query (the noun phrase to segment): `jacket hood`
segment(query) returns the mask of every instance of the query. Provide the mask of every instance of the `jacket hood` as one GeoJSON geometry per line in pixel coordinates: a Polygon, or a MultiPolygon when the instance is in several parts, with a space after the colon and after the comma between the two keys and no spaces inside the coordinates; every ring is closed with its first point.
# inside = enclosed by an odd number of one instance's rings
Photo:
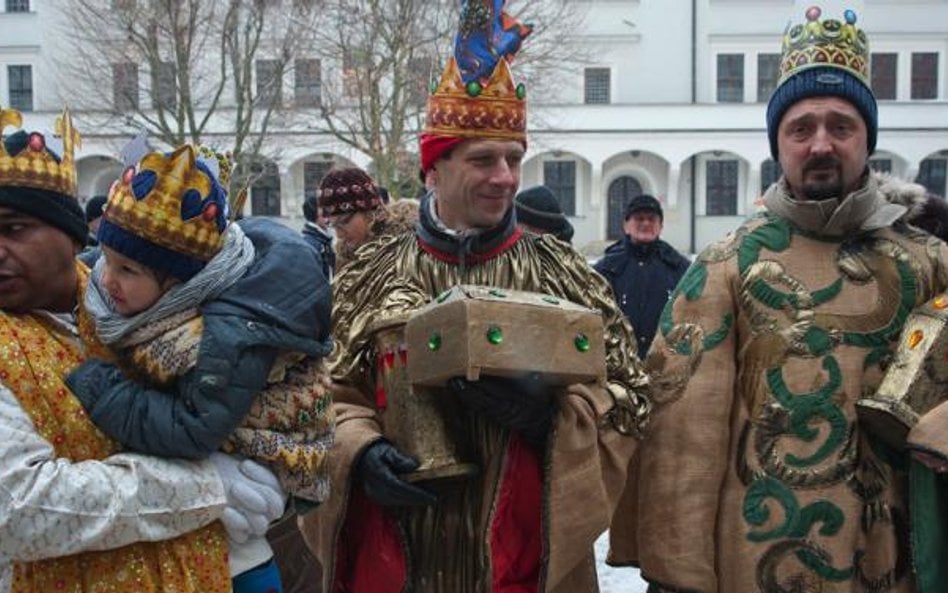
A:
{"type": "Polygon", "coordinates": [[[331,307],[331,291],[315,252],[298,233],[279,223],[268,219],[251,217],[237,222],[256,248],[256,257],[245,275],[218,297],[204,306],[202,312],[209,315],[232,315],[267,324],[303,337],[328,343],[331,307]]]}

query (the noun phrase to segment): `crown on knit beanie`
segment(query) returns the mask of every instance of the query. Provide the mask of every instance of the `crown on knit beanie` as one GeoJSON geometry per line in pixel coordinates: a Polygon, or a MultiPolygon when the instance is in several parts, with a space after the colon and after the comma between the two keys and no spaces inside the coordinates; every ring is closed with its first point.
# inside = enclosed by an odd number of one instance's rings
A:
{"type": "Polygon", "coordinates": [[[878,117],[876,100],[870,88],[869,73],[869,43],[864,31],[856,27],[857,15],[851,8],[844,11],[844,22],[834,19],[819,20],[822,10],[814,6],[806,10],[806,22],[788,27],[783,38],[779,82],[768,103],[767,116],[768,136],[773,157],[777,158],[777,133],[781,119],[788,108],[800,100],[811,97],[834,96],[844,99],[857,108],[866,124],[869,154],[874,151],[877,137],[878,117]]]}
{"type": "MultiPolygon", "coordinates": [[[[0,146],[0,205],[31,215],[59,229],[83,245],[88,234],[84,212],[77,200],[77,176],[73,151],[81,144],[80,134],[74,129],[69,110],[65,109],[57,119],[52,132],[18,130],[10,135],[4,134],[0,146]]],[[[10,127],[22,128],[22,114],[17,110],[0,108],[0,133],[10,127]]]]}
{"type": "Polygon", "coordinates": [[[476,138],[520,141],[526,145],[526,88],[524,84],[516,84],[508,63],[532,30],[531,25],[523,25],[503,11],[506,0],[464,2],[455,42],[454,55],[445,66],[439,84],[432,86],[426,109],[426,123],[421,137],[422,169],[427,171],[439,157],[447,152],[461,139],[476,138]],[[447,138],[456,142],[444,142],[447,138]]]}
{"type": "Polygon", "coordinates": [[[213,151],[204,150],[201,159],[197,156],[202,149],[184,145],[168,154],[153,152],[143,157],[136,167],[127,168],[121,178],[113,184],[98,232],[99,242],[146,266],[186,281],[202,269],[223,248],[228,212],[226,192],[216,176],[221,170],[229,170],[229,165],[211,157],[213,151]]]}
{"type": "Polygon", "coordinates": [[[376,185],[370,176],[360,168],[355,167],[331,169],[323,178],[316,193],[319,208],[323,208],[325,216],[337,216],[362,211],[374,210],[382,206],[383,202],[376,185]]]}

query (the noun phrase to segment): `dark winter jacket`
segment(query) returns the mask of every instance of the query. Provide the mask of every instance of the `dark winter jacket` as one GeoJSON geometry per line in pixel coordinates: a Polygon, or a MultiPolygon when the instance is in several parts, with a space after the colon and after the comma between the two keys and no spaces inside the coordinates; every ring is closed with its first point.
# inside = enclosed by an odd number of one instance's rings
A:
{"type": "Polygon", "coordinates": [[[166,457],[203,458],[219,448],[226,438],[241,424],[255,398],[264,388],[278,353],[288,351],[323,357],[331,351],[330,328],[331,294],[328,283],[322,273],[321,263],[299,234],[278,223],[265,219],[249,218],[238,223],[255,246],[256,258],[244,276],[213,300],[200,306],[204,324],[196,366],[175,382],[176,395],[149,388],[126,377],[116,366],[106,363],[82,365],[66,380],[98,427],[130,449],[166,457]],[[96,389],[85,389],[94,381],[96,389]]]}
{"type": "Polygon", "coordinates": [[[336,265],[336,256],[332,244],[332,236],[314,223],[308,221],[302,230],[303,239],[317,251],[321,262],[324,275],[327,279],[331,279],[334,273],[336,265]]]}
{"type": "Polygon", "coordinates": [[[649,243],[634,243],[627,235],[623,240],[616,242],[607,248],[603,257],[594,265],[594,269],[605,277],[610,283],[619,306],[631,323],[635,333],[639,356],[644,359],[657,329],[658,322],[666,301],[691,263],[665,241],[659,240],[649,243]]]}

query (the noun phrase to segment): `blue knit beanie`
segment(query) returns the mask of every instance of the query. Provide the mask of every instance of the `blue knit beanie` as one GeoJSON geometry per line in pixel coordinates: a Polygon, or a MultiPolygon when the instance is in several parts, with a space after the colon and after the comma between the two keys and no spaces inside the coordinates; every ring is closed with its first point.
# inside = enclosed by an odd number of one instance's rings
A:
{"type": "Polygon", "coordinates": [[[870,155],[875,150],[878,124],[878,113],[876,100],[872,92],[861,79],[844,69],[833,66],[816,66],[799,71],[791,75],[779,85],[770,98],[766,114],[768,135],[772,157],[776,160],[778,156],[777,132],[784,113],[796,102],[810,97],[835,96],[850,102],[860,113],[866,125],[868,150],[870,155]]]}

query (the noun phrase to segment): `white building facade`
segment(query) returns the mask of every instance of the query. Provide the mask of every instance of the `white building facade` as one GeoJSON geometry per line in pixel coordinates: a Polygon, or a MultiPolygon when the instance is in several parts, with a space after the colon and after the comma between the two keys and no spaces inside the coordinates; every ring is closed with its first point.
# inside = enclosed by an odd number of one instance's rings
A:
{"type": "MultiPolygon", "coordinates": [[[[564,70],[557,104],[545,103],[542,97],[530,96],[529,150],[522,177],[523,188],[542,183],[552,187],[577,230],[573,243],[593,254],[620,233],[624,204],[637,193],[653,193],[666,209],[664,238],[681,251],[693,253],[730,230],[755,209],[757,197],[780,174],[769,154],[765,123],[766,101],[775,84],[781,34],[788,22],[801,22],[808,3],[785,0],[575,0],[585,14],[578,41],[589,50],[590,62],[564,70]]],[[[948,157],[948,0],[827,0],[820,3],[824,17],[842,18],[843,9],[853,7],[870,40],[873,88],[879,100],[879,135],[872,166],[923,183],[932,192],[945,197],[948,157]]],[[[48,125],[63,104],[55,79],[56,63],[69,57],[60,32],[54,26],[56,0],[7,0],[0,18],[0,104],[24,110],[28,126],[32,117],[48,125]]],[[[369,158],[304,124],[319,111],[300,108],[279,119],[269,141],[282,147],[272,163],[273,174],[252,188],[246,213],[278,216],[295,225],[301,224],[301,203],[330,165],[351,164],[369,168],[369,158]]],[[[73,111],[84,141],[79,156],[80,190],[84,198],[105,192],[123,168],[115,156],[129,135],[81,126],[95,114],[73,111]]],[[[299,84],[287,79],[283,95],[291,99],[299,84]]]]}

